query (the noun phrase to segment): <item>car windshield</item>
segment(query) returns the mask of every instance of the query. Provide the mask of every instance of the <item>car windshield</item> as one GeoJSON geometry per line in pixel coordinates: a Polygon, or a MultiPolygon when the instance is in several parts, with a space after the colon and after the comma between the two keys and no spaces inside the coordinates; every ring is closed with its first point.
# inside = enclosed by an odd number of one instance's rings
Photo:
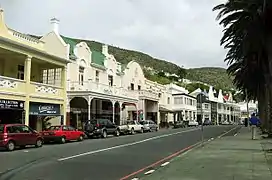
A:
{"type": "Polygon", "coordinates": [[[128,120],[127,125],[134,125],[135,124],[134,121],[129,121],[128,120]]]}
{"type": "Polygon", "coordinates": [[[0,125],[0,133],[3,133],[4,131],[4,125],[0,125]]]}
{"type": "Polygon", "coordinates": [[[56,131],[61,129],[61,126],[52,126],[47,129],[47,130],[56,131]]]}

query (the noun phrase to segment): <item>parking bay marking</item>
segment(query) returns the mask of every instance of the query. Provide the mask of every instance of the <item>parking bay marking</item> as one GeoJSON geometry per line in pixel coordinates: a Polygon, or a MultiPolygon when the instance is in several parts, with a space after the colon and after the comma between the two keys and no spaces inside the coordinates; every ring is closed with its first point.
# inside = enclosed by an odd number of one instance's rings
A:
{"type": "Polygon", "coordinates": [[[190,129],[188,130],[182,131],[168,134],[157,136],[156,136],[139,141],[131,143],[124,144],[110,147],[108,148],[101,149],[87,152],[78,154],[76,155],[66,157],[58,159],[58,161],[63,161],[76,158],[79,157],[89,155],[98,153],[108,151],[115,149],[126,147],[142,143],[153,140],[175,135],[180,134],[187,132],[195,131],[199,129],[190,129]]]}

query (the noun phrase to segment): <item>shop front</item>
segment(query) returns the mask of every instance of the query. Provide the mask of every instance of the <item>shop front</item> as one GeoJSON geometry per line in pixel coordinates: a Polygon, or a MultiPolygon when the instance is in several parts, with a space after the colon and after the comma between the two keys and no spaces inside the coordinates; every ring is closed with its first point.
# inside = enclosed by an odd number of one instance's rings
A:
{"type": "Polygon", "coordinates": [[[4,124],[21,123],[19,124],[24,123],[24,103],[23,101],[4,99],[0,99],[0,124],[4,124]]]}
{"type": "Polygon", "coordinates": [[[45,129],[52,125],[62,125],[63,123],[63,115],[61,115],[60,104],[50,104],[46,103],[30,102],[29,117],[29,126],[34,129],[38,131],[44,130],[45,129]]]}

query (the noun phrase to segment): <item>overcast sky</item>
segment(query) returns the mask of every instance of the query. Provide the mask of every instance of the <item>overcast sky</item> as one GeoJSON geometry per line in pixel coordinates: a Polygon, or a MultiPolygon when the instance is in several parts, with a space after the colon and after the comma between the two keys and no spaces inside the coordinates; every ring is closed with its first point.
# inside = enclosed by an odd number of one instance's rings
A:
{"type": "Polygon", "coordinates": [[[212,12],[212,8],[224,0],[0,0],[0,5],[4,9],[6,23],[9,27],[25,33],[30,33],[38,35],[42,35],[50,31],[51,27],[49,21],[53,17],[57,17],[60,21],[60,33],[66,36],[89,39],[98,41],[128,49],[139,50],[155,57],[160,58],[176,63],[181,66],[190,67],[215,66],[226,67],[224,60],[225,52],[219,45],[219,41],[222,34],[221,29],[215,19],[217,12],[212,12]]]}

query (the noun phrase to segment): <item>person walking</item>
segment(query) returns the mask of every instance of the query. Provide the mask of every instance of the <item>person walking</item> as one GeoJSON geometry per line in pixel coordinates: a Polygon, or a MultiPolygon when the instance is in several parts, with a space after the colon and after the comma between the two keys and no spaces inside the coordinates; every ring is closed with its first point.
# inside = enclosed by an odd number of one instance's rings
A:
{"type": "Polygon", "coordinates": [[[256,131],[257,127],[260,123],[260,120],[257,118],[255,113],[254,112],[251,116],[250,120],[249,120],[251,125],[252,139],[253,140],[257,139],[256,138],[256,131]]]}

